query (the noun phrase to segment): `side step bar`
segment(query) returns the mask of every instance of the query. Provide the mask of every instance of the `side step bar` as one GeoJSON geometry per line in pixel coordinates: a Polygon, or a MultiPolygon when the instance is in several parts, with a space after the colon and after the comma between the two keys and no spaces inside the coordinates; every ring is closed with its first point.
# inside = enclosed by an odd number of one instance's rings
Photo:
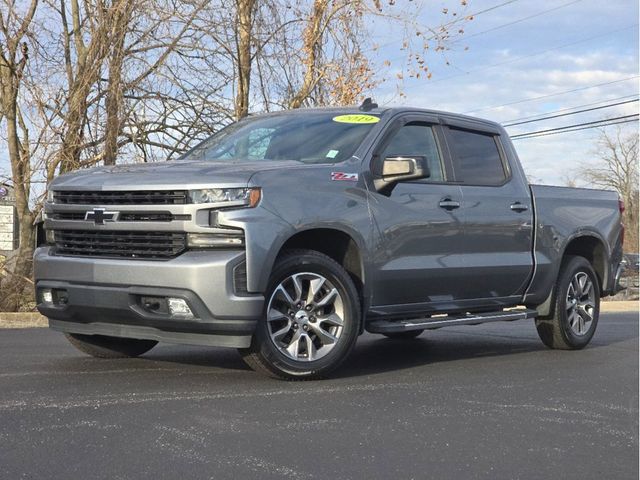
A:
{"type": "Polygon", "coordinates": [[[451,326],[462,325],[475,325],[485,323],[500,321],[511,321],[535,318],[538,311],[530,309],[518,309],[512,310],[480,313],[452,315],[408,320],[375,320],[368,323],[365,327],[368,332],[373,333],[390,333],[424,329],[434,329],[451,326]]]}

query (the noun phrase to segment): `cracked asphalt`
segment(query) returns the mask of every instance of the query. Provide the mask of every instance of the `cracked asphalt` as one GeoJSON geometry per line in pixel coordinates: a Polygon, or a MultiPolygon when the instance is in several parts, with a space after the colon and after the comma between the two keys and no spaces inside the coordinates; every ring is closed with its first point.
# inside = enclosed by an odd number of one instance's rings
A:
{"type": "Polygon", "coordinates": [[[0,330],[0,479],[135,479],[139,478],[268,479],[272,478],[329,479],[508,479],[560,478],[564,479],[638,479],[638,313],[603,314],[592,344],[583,351],[550,351],[540,343],[532,321],[439,329],[410,341],[390,340],[368,334],[361,337],[348,363],[327,381],[293,383],[271,380],[249,370],[233,350],[161,344],[140,359],[97,360],[75,351],[60,334],[45,329],[0,330]]]}

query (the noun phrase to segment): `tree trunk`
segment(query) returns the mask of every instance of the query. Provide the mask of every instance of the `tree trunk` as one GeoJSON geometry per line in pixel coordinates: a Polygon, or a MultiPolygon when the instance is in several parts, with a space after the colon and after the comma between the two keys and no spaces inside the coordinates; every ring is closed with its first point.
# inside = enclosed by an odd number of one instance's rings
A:
{"type": "Polygon", "coordinates": [[[16,84],[6,68],[0,68],[0,83],[2,87],[2,109],[7,126],[7,141],[16,201],[17,216],[19,224],[19,248],[11,255],[10,260],[5,267],[6,272],[0,282],[0,310],[9,311],[17,310],[23,302],[26,288],[30,287],[30,283],[34,238],[33,215],[29,207],[30,181],[28,143],[24,149],[20,141],[18,130],[19,114],[17,104],[18,89],[16,84]]]}
{"type": "Polygon", "coordinates": [[[249,112],[251,65],[252,67],[251,51],[252,29],[253,16],[256,0],[237,0],[237,23],[236,28],[237,46],[238,76],[237,93],[235,103],[235,117],[238,120],[247,116],[249,112]]]}
{"type": "Polygon", "coordinates": [[[124,44],[129,23],[131,18],[133,3],[128,0],[124,0],[117,3],[112,10],[114,36],[111,55],[109,59],[109,68],[108,89],[105,104],[106,116],[104,158],[104,165],[115,165],[118,151],[118,138],[121,132],[121,122],[123,94],[122,71],[125,57],[124,44]]]}
{"type": "Polygon", "coordinates": [[[68,112],[65,124],[65,132],[63,136],[60,149],[58,153],[60,169],[60,173],[66,173],[74,170],[78,168],[80,164],[80,155],[83,136],[84,120],[84,111],[86,111],[86,95],[83,100],[83,95],[75,91],[76,95],[71,96],[69,103],[68,112]]]}
{"type": "Polygon", "coordinates": [[[329,0],[314,0],[313,8],[312,12],[309,16],[303,36],[303,41],[302,52],[304,56],[303,62],[305,67],[305,71],[302,84],[298,91],[294,94],[289,103],[289,108],[293,109],[300,108],[314,89],[319,79],[317,65],[319,57],[323,34],[323,22],[329,4],[329,0]]]}

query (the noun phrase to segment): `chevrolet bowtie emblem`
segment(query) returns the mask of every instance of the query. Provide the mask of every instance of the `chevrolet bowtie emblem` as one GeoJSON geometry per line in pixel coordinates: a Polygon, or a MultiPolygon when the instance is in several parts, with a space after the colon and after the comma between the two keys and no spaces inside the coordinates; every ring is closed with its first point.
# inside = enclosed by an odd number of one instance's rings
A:
{"type": "Polygon", "coordinates": [[[106,211],[102,208],[97,208],[90,211],[86,212],[85,219],[90,221],[93,220],[96,225],[102,225],[106,222],[114,222],[118,220],[119,212],[106,211]]]}

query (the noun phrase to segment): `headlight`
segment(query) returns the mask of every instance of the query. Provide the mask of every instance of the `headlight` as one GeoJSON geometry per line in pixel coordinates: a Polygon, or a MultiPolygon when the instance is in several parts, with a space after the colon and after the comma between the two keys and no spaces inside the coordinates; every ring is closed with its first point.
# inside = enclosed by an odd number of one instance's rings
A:
{"type": "Polygon", "coordinates": [[[52,189],[49,189],[47,192],[46,201],[49,203],[54,203],[54,193],[52,189]]]}
{"type": "Polygon", "coordinates": [[[55,236],[53,230],[45,230],[43,221],[40,220],[35,223],[36,236],[35,234],[35,247],[41,247],[47,245],[55,245],[55,236]]]}
{"type": "Polygon", "coordinates": [[[189,248],[227,248],[240,247],[244,246],[244,235],[242,231],[237,233],[223,234],[211,234],[189,233],[187,236],[187,243],[189,248]]]}
{"type": "Polygon", "coordinates": [[[231,206],[241,206],[254,207],[259,203],[261,195],[261,188],[213,188],[207,189],[193,190],[189,191],[189,199],[190,203],[202,204],[213,203],[227,203],[231,206]]]}

